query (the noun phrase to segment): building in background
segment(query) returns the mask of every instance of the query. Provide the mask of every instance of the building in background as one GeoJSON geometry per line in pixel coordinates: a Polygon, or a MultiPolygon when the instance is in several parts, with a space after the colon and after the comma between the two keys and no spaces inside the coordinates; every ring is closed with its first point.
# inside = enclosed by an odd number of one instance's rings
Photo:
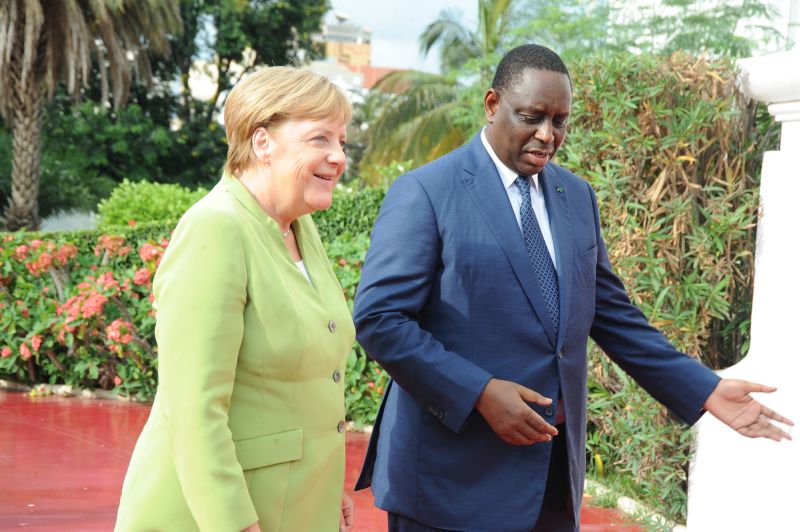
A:
{"type": "Polygon", "coordinates": [[[359,26],[349,21],[349,16],[340,13],[336,13],[336,23],[323,25],[319,40],[324,44],[326,55],[326,60],[312,62],[309,68],[314,71],[327,76],[336,84],[354,94],[363,95],[364,91],[370,89],[381,77],[397,69],[373,66],[371,62],[372,48],[372,32],[370,28],[359,26]]]}

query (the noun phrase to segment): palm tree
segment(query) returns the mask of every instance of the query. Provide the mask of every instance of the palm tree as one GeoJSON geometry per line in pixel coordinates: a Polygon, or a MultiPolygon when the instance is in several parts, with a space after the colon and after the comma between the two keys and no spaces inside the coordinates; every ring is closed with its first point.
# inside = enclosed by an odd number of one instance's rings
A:
{"type": "Polygon", "coordinates": [[[88,84],[94,59],[99,71],[104,101],[108,99],[110,73],[114,105],[119,106],[126,100],[132,75],[147,84],[152,80],[147,52],[168,53],[167,33],[180,32],[179,0],[0,0],[0,113],[12,131],[13,141],[12,186],[10,201],[4,213],[6,226],[10,230],[38,228],[38,184],[41,153],[41,128],[45,104],[51,99],[58,84],[63,83],[69,93],[77,97],[88,84]]]}
{"type": "MultiPolygon", "coordinates": [[[[410,70],[390,73],[375,85],[371,103],[377,120],[369,128],[369,142],[360,168],[378,167],[396,161],[412,160],[416,164],[423,163],[444,154],[461,145],[466,141],[471,128],[465,125],[465,121],[454,121],[454,116],[460,105],[458,98],[460,85],[457,78],[410,70]]],[[[441,11],[438,18],[427,26],[420,38],[420,52],[426,56],[437,44],[440,50],[442,70],[454,71],[469,61],[482,58],[498,51],[504,38],[509,32],[515,0],[478,0],[478,26],[473,31],[463,27],[456,12],[448,10],[441,11]]],[[[490,75],[489,66],[479,68],[479,74],[482,78],[490,75]]]]}
{"type": "Polygon", "coordinates": [[[513,0],[478,0],[478,27],[474,30],[469,30],[462,25],[458,12],[451,10],[442,10],[438,18],[428,25],[420,37],[420,52],[426,56],[434,47],[439,46],[442,69],[451,70],[461,67],[469,60],[485,56],[497,51],[505,34],[509,31],[514,6],[517,2],[513,0]]]}

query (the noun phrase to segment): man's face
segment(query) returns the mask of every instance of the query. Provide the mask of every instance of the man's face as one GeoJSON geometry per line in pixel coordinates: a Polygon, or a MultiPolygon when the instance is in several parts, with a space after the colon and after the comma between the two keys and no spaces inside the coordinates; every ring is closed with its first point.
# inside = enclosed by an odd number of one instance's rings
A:
{"type": "Polygon", "coordinates": [[[567,74],[536,69],[527,69],[517,77],[510,87],[500,91],[490,88],[485,97],[485,114],[489,124],[486,131],[488,141],[502,162],[520,175],[538,174],[555,153],[565,139],[571,104],[571,88],[567,74]]]}

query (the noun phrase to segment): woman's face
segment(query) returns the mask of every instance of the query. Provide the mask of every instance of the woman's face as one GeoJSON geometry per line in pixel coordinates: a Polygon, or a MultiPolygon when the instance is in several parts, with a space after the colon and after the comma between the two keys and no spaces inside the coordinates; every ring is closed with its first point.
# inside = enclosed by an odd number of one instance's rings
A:
{"type": "Polygon", "coordinates": [[[283,203],[289,203],[292,209],[302,213],[307,213],[328,208],[331,204],[333,191],[346,166],[346,160],[344,149],[346,138],[346,124],[335,119],[310,120],[306,119],[291,119],[269,130],[270,143],[274,143],[270,151],[270,166],[273,183],[278,189],[274,191],[284,199],[283,203]]]}

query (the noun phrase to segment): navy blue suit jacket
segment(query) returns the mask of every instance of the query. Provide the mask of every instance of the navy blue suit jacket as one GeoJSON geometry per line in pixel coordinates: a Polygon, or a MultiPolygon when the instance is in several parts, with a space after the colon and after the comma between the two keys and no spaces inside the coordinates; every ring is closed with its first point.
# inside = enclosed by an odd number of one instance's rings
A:
{"type": "MultiPolygon", "coordinates": [[[[438,528],[470,531],[529,530],[537,520],[546,483],[551,443],[515,447],[502,441],[473,407],[490,377],[517,382],[555,400],[563,397],[567,428],[569,479],[577,523],[585,471],[585,437],[587,386],[587,341],[589,336],[645,389],[690,425],[700,417],[703,404],[719,379],[713,372],[674,348],[630,302],[618,277],[613,273],[601,233],[597,202],[589,184],[551,162],[539,175],[539,186],[543,187],[557,257],[560,298],[560,331],[555,334],[515,216],[494,164],[477,134],[468,145],[398,178],[388,192],[376,221],[355,302],[354,317],[359,341],[393,378],[384,398],[357,488],[372,486],[377,506],[438,528]]],[[[554,424],[554,407],[534,407],[547,421],[554,424]]]]}

